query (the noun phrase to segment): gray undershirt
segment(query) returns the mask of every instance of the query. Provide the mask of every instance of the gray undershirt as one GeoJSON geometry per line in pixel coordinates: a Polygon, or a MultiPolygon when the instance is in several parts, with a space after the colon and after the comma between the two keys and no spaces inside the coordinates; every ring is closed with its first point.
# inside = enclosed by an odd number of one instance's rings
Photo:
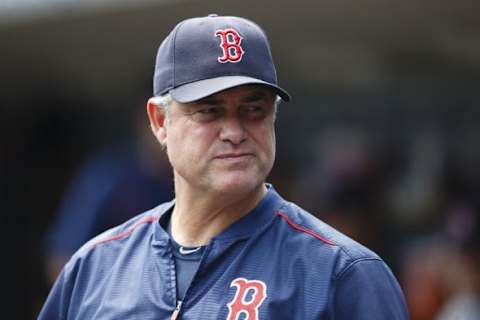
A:
{"type": "Polygon", "coordinates": [[[205,246],[195,247],[188,247],[182,246],[176,242],[173,238],[171,234],[171,228],[170,221],[168,221],[167,230],[170,236],[171,241],[170,241],[175,264],[177,296],[177,300],[183,300],[186,292],[191,283],[200,263],[201,258],[205,249],[205,246]]]}

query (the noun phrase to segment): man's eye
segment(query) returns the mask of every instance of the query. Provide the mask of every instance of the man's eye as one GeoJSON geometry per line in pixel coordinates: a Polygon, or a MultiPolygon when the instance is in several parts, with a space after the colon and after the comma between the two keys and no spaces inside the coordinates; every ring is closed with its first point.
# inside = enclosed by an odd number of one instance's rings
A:
{"type": "Polygon", "coordinates": [[[194,112],[193,111],[192,117],[194,121],[205,122],[212,121],[216,119],[220,114],[220,109],[215,107],[205,107],[207,108],[202,108],[194,112]]]}
{"type": "Polygon", "coordinates": [[[256,105],[252,105],[244,108],[243,113],[247,118],[252,119],[259,119],[265,117],[266,113],[266,108],[263,106],[256,105]]]}
{"type": "Polygon", "coordinates": [[[218,110],[216,108],[212,107],[210,108],[205,108],[198,111],[199,113],[208,114],[216,113],[218,110]]]}
{"type": "Polygon", "coordinates": [[[247,111],[252,112],[261,112],[265,109],[263,107],[259,106],[249,106],[247,109],[247,111]]]}

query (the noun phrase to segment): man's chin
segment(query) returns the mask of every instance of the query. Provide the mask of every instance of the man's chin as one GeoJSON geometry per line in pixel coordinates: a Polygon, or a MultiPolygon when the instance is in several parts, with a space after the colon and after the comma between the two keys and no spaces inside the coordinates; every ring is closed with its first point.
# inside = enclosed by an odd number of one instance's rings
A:
{"type": "Polygon", "coordinates": [[[259,180],[257,175],[255,178],[249,178],[245,175],[241,175],[237,176],[233,175],[222,176],[214,185],[214,189],[220,194],[223,195],[235,195],[244,196],[255,191],[261,189],[262,185],[263,187],[264,180],[259,180]]]}

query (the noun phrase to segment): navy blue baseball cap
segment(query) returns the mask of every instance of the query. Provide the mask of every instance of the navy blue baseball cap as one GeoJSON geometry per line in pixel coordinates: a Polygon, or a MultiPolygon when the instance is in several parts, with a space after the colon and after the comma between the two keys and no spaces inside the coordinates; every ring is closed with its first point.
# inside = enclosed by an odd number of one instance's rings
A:
{"type": "Polygon", "coordinates": [[[211,15],[204,17],[187,19],[177,24],[160,46],[157,54],[154,78],[154,96],[159,96],[169,93],[177,101],[183,103],[192,102],[227,89],[246,84],[261,84],[271,88],[285,101],[290,101],[290,96],[285,90],[278,86],[276,72],[266,34],[258,25],[251,21],[240,17],[211,15]]]}

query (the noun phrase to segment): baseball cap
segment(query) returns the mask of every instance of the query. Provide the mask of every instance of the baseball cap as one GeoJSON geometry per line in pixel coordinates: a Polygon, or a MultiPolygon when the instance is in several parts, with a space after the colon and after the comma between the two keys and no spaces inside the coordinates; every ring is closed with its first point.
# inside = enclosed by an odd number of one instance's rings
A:
{"type": "Polygon", "coordinates": [[[268,40],[264,31],[255,23],[244,18],[229,16],[220,16],[212,14],[205,17],[191,18],[178,23],[161,44],[157,53],[154,77],[154,96],[159,96],[170,93],[175,100],[182,103],[192,102],[227,89],[246,84],[261,84],[271,88],[285,101],[290,101],[290,95],[277,84],[276,70],[273,61],[268,40]]]}

